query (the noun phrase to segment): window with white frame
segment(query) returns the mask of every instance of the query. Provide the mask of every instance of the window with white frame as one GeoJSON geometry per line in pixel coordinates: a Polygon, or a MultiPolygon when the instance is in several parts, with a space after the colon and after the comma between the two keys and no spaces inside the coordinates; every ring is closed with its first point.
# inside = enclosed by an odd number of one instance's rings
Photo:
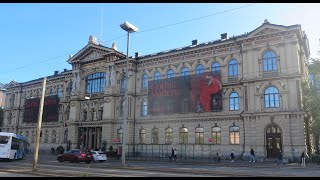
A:
{"type": "Polygon", "coordinates": [[[154,144],[158,144],[159,142],[159,129],[157,128],[153,128],[152,131],[152,140],[151,138],[152,142],[150,143],[154,144]]]}
{"type": "Polygon", "coordinates": [[[179,143],[182,144],[187,144],[188,142],[188,129],[186,128],[181,128],[180,131],[180,137],[179,141],[180,139],[179,143]]]}
{"type": "Polygon", "coordinates": [[[148,89],[148,76],[145,72],[142,77],[142,88],[144,89],[148,89]]]}
{"type": "Polygon", "coordinates": [[[204,129],[201,127],[197,127],[195,130],[195,144],[204,144],[204,129]]]}
{"type": "Polygon", "coordinates": [[[270,50],[266,51],[263,55],[262,61],[263,63],[263,70],[264,72],[271,71],[276,71],[278,70],[277,61],[277,57],[276,53],[270,50]]]}
{"type": "Polygon", "coordinates": [[[229,97],[229,110],[232,111],[238,110],[240,109],[239,104],[239,98],[238,93],[234,92],[232,92],[229,97]]]}
{"type": "Polygon", "coordinates": [[[238,75],[238,64],[236,60],[234,59],[233,59],[229,61],[228,66],[228,76],[231,77],[237,77],[238,75]]]}
{"type": "Polygon", "coordinates": [[[142,102],[141,111],[141,115],[143,116],[147,116],[148,114],[148,103],[145,101],[142,102]]]}
{"type": "Polygon", "coordinates": [[[276,87],[270,86],[272,87],[268,87],[265,91],[264,93],[264,97],[265,107],[268,108],[276,108],[280,107],[280,97],[278,89],[276,87]]]}
{"type": "Polygon", "coordinates": [[[212,130],[212,143],[215,144],[221,144],[221,127],[213,127],[212,130]]]}
{"type": "Polygon", "coordinates": [[[230,144],[240,144],[240,129],[239,127],[234,125],[235,126],[231,126],[229,129],[230,139],[230,144]]]}
{"type": "Polygon", "coordinates": [[[143,144],[147,143],[146,142],[146,130],[142,128],[141,130],[140,128],[139,135],[140,143],[143,144]]]}
{"type": "Polygon", "coordinates": [[[173,142],[173,129],[171,128],[166,128],[165,133],[165,144],[172,144],[173,142]]]}

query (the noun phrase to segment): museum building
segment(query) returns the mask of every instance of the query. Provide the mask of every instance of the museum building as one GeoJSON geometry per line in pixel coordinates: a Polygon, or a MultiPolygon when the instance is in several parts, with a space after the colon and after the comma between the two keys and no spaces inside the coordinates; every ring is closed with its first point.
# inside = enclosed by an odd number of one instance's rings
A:
{"type": "MultiPolygon", "coordinates": [[[[272,24],[266,20],[263,24],[252,31],[238,36],[228,37],[227,33],[221,34],[221,39],[202,43],[195,39],[188,46],[142,56],[137,52],[134,57],[129,57],[128,72],[128,83],[125,82],[126,55],[118,51],[114,43],[111,48],[98,44],[95,37],[90,36],[88,44],[66,61],[73,66],[71,70],[56,71],[53,75],[47,76],[42,124],[40,149],[45,150],[62,145],[68,148],[107,148],[111,146],[118,147],[123,139],[124,96],[126,87],[128,88],[128,113],[126,142],[130,145],[152,145],[157,148],[164,144],[169,150],[173,147],[186,155],[196,150],[206,154],[220,150],[227,155],[233,150],[238,154],[248,155],[252,147],[257,157],[268,158],[276,158],[281,152],[285,158],[297,157],[306,149],[307,137],[304,126],[306,118],[302,103],[302,83],[308,80],[308,62],[310,51],[307,37],[300,25],[287,26],[272,24]]],[[[6,87],[7,91],[3,131],[20,133],[27,136],[32,148],[35,145],[39,106],[43,77],[22,83],[12,81],[6,87]]]]}

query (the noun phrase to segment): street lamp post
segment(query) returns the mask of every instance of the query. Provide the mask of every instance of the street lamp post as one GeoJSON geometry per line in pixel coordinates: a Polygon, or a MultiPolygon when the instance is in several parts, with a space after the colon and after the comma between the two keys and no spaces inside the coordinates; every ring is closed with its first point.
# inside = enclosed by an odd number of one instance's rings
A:
{"type": "Polygon", "coordinates": [[[127,127],[128,109],[128,70],[129,52],[129,37],[130,33],[138,31],[138,28],[131,24],[127,22],[125,22],[119,26],[124,30],[127,31],[127,51],[126,60],[125,79],[125,92],[124,101],[125,101],[124,105],[125,113],[124,111],[123,128],[124,130],[123,134],[121,159],[122,159],[122,166],[125,166],[126,144],[127,127]]]}

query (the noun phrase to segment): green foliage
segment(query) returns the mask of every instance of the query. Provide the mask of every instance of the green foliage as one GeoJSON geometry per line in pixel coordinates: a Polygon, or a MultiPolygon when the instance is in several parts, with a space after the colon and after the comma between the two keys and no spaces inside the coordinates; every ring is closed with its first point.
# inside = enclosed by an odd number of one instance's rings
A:
{"type": "MultiPolygon", "coordinates": [[[[309,117],[311,117],[310,120],[310,129],[314,134],[319,135],[320,133],[319,128],[320,130],[320,91],[319,86],[313,86],[308,83],[310,82],[305,82],[302,87],[303,93],[303,101],[304,109],[309,117]]],[[[318,75],[316,74],[320,75],[320,59],[313,58],[311,61],[312,62],[310,66],[309,67],[309,74],[318,75]]],[[[319,81],[320,80],[316,78],[313,80],[315,80],[319,81]]]]}

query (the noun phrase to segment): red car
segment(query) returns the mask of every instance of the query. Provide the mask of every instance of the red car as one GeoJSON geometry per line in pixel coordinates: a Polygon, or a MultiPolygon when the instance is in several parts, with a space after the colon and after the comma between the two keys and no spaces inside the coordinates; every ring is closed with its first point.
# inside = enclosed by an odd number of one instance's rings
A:
{"type": "Polygon", "coordinates": [[[60,162],[66,161],[70,161],[71,163],[76,162],[76,163],[83,162],[90,162],[94,160],[92,155],[87,152],[79,150],[80,149],[73,149],[68,151],[63,154],[61,154],[57,156],[57,160],[60,162]]]}

